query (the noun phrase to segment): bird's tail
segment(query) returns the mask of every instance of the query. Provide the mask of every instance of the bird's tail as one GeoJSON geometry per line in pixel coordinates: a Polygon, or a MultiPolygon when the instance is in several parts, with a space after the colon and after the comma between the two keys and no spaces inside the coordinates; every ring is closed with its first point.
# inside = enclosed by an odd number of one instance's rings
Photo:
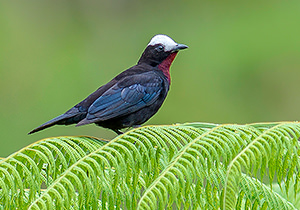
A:
{"type": "Polygon", "coordinates": [[[39,131],[55,125],[58,124],[73,124],[70,122],[68,123],[67,121],[71,118],[75,117],[77,115],[76,113],[72,114],[65,114],[67,113],[63,114],[43,124],[29,132],[28,134],[32,134],[39,131]]]}

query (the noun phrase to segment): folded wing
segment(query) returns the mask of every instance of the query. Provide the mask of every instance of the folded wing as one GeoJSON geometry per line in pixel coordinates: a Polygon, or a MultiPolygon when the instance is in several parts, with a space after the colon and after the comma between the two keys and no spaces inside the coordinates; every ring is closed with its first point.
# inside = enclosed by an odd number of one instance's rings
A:
{"type": "Polygon", "coordinates": [[[102,121],[126,115],[137,111],[141,109],[154,103],[158,98],[161,93],[163,82],[161,78],[155,75],[146,73],[143,74],[132,76],[123,81],[118,82],[104,93],[97,99],[94,102],[88,109],[88,113],[85,119],[77,125],[85,124],[98,121],[102,121]]]}

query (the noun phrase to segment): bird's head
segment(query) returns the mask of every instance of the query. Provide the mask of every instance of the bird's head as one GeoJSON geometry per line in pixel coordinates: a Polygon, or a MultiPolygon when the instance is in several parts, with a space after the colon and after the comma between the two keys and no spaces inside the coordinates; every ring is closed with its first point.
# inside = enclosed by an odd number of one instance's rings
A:
{"type": "Polygon", "coordinates": [[[180,50],[188,48],[188,46],[183,44],[179,44],[177,43],[172,39],[169,36],[160,34],[159,35],[155,35],[151,40],[144,51],[138,63],[146,63],[152,66],[157,66],[163,62],[165,60],[171,55],[172,55],[173,59],[172,58],[172,62],[179,50],[180,50]]]}

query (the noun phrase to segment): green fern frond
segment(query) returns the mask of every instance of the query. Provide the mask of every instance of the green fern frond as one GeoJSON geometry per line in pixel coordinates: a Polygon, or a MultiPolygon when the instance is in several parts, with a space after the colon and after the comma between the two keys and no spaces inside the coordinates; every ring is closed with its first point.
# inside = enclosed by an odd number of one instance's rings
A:
{"type": "Polygon", "coordinates": [[[300,123],[279,122],[277,123],[259,123],[244,125],[219,125],[207,123],[190,123],[167,126],[148,126],[134,129],[108,142],[104,142],[92,137],[61,137],[44,139],[25,148],[0,161],[0,209],[149,209],[221,209],[295,209],[299,207],[297,196],[300,194],[299,185],[300,176],[299,171],[299,149],[300,123]],[[274,185],[273,181],[277,181],[278,185],[274,185]],[[276,188],[276,193],[271,187],[276,188]]]}
{"type": "Polygon", "coordinates": [[[4,207],[8,207],[11,209],[21,207],[19,206],[25,207],[30,204],[35,197],[41,193],[42,188],[47,187],[69,167],[82,157],[104,144],[96,138],[86,137],[56,137],[41,140],[24,148],[19,151],[0,161],[0,202],[4,207]],[[30,189],[30,192],[25,190],[30,189]]]}
{"type": "Polygon", "coordinates": [[[242,174],[241,181],[239,184],[240,190],[238,193],[238,201],[234,208],[235,209],[280,209],[285,210],[292,209],[296,209],[294,205],[286,200],[286,199],[261,182],[257,179],[248,176],[244,174],[242,174]]]}
{"type": "Polygon", "coordinates": [[[50,207],[54,204],[57,207],[71,208],[75,203],[79,203],[79,208],[82,209],[86,206],[91,206],[96,210],[99,198],[111,208],[120,203],[124,203],[126,208],[130,209],[134,209],[142,189],[150,184],[155,177],[159,175],[161,168],[171,159],[173,154],[177,152],[179,148],[199,135],[199,133],[204,132],[206,129],[196,129],[192,127],[184,126],[162,126],[158,127],[146,127],[142,129],[136,129],[118,137],[87,155],[74,164],[70,167],[37,198],[32,203],[29,209],[40,209],[44,206],[50,207]],[[78,191],[79,197],[75,196],[78,191]],[[69,198],[66,201],[65,197],[69,198]],[[68,189],[66,192],[64,188],[68,189]]]}
{"type": "MultiPolygon", "coordinates": [[[[291,186],[289,186],[289,190],[286,190],[284,184],[272,183],[273,184],[269,187],[271,188],[277,193],[281,196],[286,200],[290,201],[295,206],[299,208],[300,206],[300,191],[298,190],[296,185],[291,184],[291,186]]],[[[296,175],[293,178],[293,180],[297,180],[296,175]]]]}
{"type": "MultiPolygon", "coordinates": [[[[221,125],[212,128],[184,146],[165,169],[161,173],[146,190],[139,202],[138,209],[162,209],[165,204],[167,199],[169,200],[169,208],[176,200],[178,209],[185,203],[194,201],[191,197],[189,199],[191,185],[197,180],[197,183],[202,187],[207,177],[207,169],[213,170],[217,170],[222,160],[225,165],[238,153],[238,149],[246,146],[251,139],[259,135],[260,131],[254,128],[249,128],[245,126],[233,125],[221,125]],[[155,197],[161,197],[159,204],[155,198],[155,197]],[[168,193],[171,188],[173,192],[169,195],[168,193]]],[[[193,205],[197,206],[198,201],[193,205]]]]}
{"type": "MultiPolygon", "coordinates": [[[[259,168],[261,171],[261,178],[262,178],[267,167],[269,170],[269,179],[272,184],[276,171],[279,176],[277,176],[279,184],[282,181],[283,177],[288,184],[291,180],[293,174],[298,173],[299,167],[298,155],[299,147],[298,141],[300,134],[300,124],[296,122],[294,123],[284,122],[269,128],[265,130],[235,156],[228,167],[227,172],[224,190],[224,196],[222,204],[222,209],[235,209],[237,187],[241,177],[241,173],[244,167],[246,172],[250,174],[252,169],[256,172],[259,168]],[[286,174],[288,168],[291,173],[286,174]]],[[[285,186],[288,190],[288,185],[285,186]]]]}

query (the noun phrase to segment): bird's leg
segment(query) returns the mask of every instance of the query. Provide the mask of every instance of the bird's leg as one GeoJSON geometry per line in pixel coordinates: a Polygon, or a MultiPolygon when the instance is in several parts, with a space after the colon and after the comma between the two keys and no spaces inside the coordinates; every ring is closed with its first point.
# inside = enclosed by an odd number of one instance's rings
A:
{"type": "Polygon", "coordinates": [[[131,127],[136,128],[138,128],[142,126],[140,125],[134,125],[131,127]]]}
{"type": "Polygon", "coordinates": [[[117,129],[111,129],[119,135],[123,134],[124,133],[117,129]]]}

